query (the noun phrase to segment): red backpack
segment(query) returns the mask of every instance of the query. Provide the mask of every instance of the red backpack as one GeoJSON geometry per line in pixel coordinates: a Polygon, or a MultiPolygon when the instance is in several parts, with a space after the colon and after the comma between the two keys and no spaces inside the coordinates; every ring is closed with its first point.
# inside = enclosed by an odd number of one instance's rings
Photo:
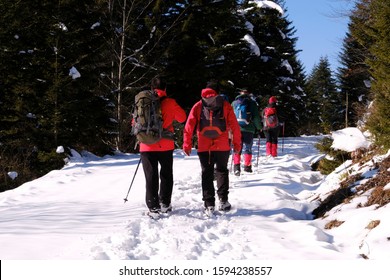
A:
{"type": "Polygon", "coordinates": [[[222,133],[226,131],[226,120],[224,117],[223,104],[224,106],[224,98],[219,95],[212,97],[206,98],[202,98],[202,107],[200,116],[199,127],[200,134],[206,137],[211,139],[215,139],[219,137],[222,133]]]}
{"type": "Polygon", "coordinates": [[[268,107],[264,109],[263,124],[263,129],[266,130],[268,129],[277,127],[279,124],[278,118],[277,116],[277,112],[275,107],[268,107]]]}

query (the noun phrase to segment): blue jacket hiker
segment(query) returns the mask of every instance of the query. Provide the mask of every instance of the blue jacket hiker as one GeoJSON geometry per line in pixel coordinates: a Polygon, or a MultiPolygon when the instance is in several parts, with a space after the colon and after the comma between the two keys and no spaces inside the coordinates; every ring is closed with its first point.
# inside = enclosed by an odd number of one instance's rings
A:
{"type": "Polygon", "coordinates": [[[233,108],[240,126],[241,134],[241,148],[239,153],[235,153],[233,158],[234,164],[234,175],[239,176],[241,172],[241,154],[245,155],[244,156],[244,172],[252,172],[252,150],[254,135],[256,131],[260,131],[262,127],[258,108],[257,104],[250,96],[249,91],[245,90],[241,90],[240,95],[238,95],[232,103],[233,108]]]}

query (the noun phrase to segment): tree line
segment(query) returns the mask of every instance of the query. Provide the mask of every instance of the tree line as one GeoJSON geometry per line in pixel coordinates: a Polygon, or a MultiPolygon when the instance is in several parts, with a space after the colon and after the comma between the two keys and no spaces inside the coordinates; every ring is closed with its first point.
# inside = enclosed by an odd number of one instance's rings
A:
{"type": "MultiPolygon", "coordinates": [[[[146,87],[154,76],[163,75],[169,83],[168,92],[187,111],[200,97],[200,91],[211,77],[220,81],[222,91],[232,100],[241,88],[246,88],[254,94],[260,107],[264,107],[270,96],[277,95],[286,123],[285,136],[297,136],[302,134],[325,133],[346,126],[356,126],[358,122],[365,119],[380,143],[388,131],[369,119],[380,115],[382,103],[376,104],[377,97],[389,99],[379,81],[385,81],[386,59],[379,48],[373,48],[373,42],[386,41],[385,32],[381,32],[380,14],[386,19],[387,4],[383,1],[358,1],[355,11],[351,15],[351,21],[341,57],[343,64],[336,79],[326,58],[322,58],[307,78],[302,65],[297,56],[295,29],[287,16],[284,1],[272,1],[283,9],[260,5],[261,1],[215,0],[174,1],[168,0],[110,0],[20,1],[0,0],[0,134],[0,190],[7,190],[62,166],[64,156],[56,150],[61,145],[69,155],[71,149],[103,155],[116,151],[135,152],[135,139],[130,134],[131,111],[135,94],[146,87]],[[376,9],[375,22],[365,20],[376,9]],[[372,113],[368,114],[368,102],[373,102],[372,113]],[[8,174],[15,170],[19,175],[12,179],[8,174]],[[383,59],[383,65],[379,66],[378,58],[383,59]]],[[[180,136],[180,125],[176,128],[180,136]]],[[[179,148],[181,139],[177,137],[179,148]]]]}

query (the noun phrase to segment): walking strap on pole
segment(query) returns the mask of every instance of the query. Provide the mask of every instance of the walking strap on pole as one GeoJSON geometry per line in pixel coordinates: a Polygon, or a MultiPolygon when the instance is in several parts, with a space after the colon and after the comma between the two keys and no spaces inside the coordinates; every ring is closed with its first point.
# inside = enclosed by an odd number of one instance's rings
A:
{"type": "Polygon", "coordinates": [[[127,193],[126,197],[124,199],[124,203],[125,203],[129,200],[127,199],[132,186],[136,175],[141,161],[141,158],[140,158],[137,165],[133,178],[127,193]]]}

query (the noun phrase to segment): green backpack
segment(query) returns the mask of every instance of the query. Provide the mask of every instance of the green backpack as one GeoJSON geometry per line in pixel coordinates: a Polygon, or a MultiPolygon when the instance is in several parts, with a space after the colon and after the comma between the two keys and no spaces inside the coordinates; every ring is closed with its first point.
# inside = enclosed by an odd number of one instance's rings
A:
{"type": "Polygon", "coordinates": [[[163,136],[163,123],[161,111],[161,101],[158,95],[154,91],[150,90],[145,90],[140,92],[135,96],[135,100],[133,114],[133,119],[132,134],[135,135],[138,141],[145,144],[153,144],[159,141],[163,136]]]}

